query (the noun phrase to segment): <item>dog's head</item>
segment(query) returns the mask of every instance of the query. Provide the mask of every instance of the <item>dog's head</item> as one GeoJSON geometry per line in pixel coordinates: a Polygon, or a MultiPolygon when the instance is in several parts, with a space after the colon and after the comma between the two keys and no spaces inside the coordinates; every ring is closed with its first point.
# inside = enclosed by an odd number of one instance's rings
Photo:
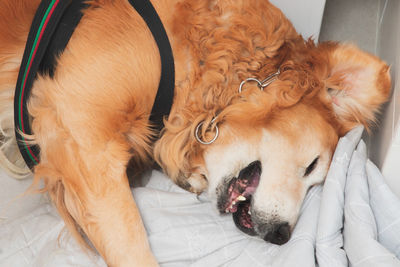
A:
{"type": "MultiPolygon", "coordinates": [[[[301,204],[309,188],[324,181],[338,139],[350,130],[358,125],[368,126],[375,119],[374,115],[382,103],[386,101],[390,91],[389,67],[376,57],[362,52],[352,45],[341,45],[334,43],[327,43],[316,46],[309,41],[301,48],[292,48],[279,66],[281,75],[263,91],[257,86],[250,83],[239,93],[236,86],[231,90],[232,98],[227,106],[220,109],[211,116],[204,115],[199,119],[195,119],[186,127],[178,127],[167,124],[166,132],[156,145],[155,150],[159,162],[176,182],[186,188],[196,192],[207,190],[220,213],[231,213],[238,228],[251,235],[256,235],[275,244],[282,244],[288,241],[292,230],[297,220],[301,204]],[[217,126],[219,131],[217,139],[210,145],[201,144],[195,139],[196,128],[202,140],[210,140],[215,136],[217,126]],[[196,127],[201,122],[201,127],[196,127]]],[[[268,74],[277,70],[270,69],[268,74]]]]}

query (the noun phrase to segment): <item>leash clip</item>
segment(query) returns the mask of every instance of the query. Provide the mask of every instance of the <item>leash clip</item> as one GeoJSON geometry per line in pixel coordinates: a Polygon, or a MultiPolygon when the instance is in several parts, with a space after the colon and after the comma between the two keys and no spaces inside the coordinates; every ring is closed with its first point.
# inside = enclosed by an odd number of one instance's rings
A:
{"type": "Polygon", "coordinates": [[[278,75],[280,75],[280,69],[278,69],[277,72],[274,73],[268,76],[268,77],[261,81],[256,78],[248,78],[244,80],[240,83],[239,90],[238,90],[240,94],[242,91],[242,89],[245,83],[250,82],[256,82],[261,91],[263,91],[265,87],[267,87],[273,82],[276,80],[278,75]]]}

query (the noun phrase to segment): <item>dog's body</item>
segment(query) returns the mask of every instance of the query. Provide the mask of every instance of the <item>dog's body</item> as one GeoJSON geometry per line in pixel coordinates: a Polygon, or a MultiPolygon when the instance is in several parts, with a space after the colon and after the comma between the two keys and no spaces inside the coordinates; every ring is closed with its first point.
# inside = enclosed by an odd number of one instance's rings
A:
{"type": "MultiPolygon", "coordinates": [[[[266,1],[254,0],[232,1],[152,0],[166,30],[174,53],[176,75],[174,104],[161,136],[153,146],[151,138],[155,133],[150,129],[148,119],[158,87],[161,69],[158,49],[147,26],[127,1],[92,0],[63,54],[59,57],[54,77],[37,76],[29,104],[34,140],[41,148],[40,163],[34,170],[36,181],[43,179],[47,190],[71,232],[80,241],[82,230],[110,266],[148,266],[157,265],[147,242],[146,234],[128,184],[126,168],[130,160],[138,172],[156,160],[176,183],[192,191],[200,192],[208,188],[220,211],[235,212],[235,219],[239,229],[278,244],[286,242],[296,221],[300,205],[308,188],[323,181],[338,138],[354,127],[374,120],[374,113],[388,97],[390,86],[388,68],[382,61],[351,46],[328,43],[317,46],[310,42],[304,42],[281,12],[266,1]],[[239,94],[239,84],[248,77],[263,79],[279,69],[279,77],[262,91],[249,82],[239,94]],[[196,127],[203,121],[202,138],[209,141],[214,135],[213,129],[218,125],[220,134],[212,145],[201,145],[195,138],[196,127]],[[250,200],[245,208],[238,206],[239,195],[250,200]],[[242,211],[251,211],[251,216],[238,213],[242,211]],[[246,186],[238,183],[246,180],[251,180],[246,186]]],[[[12,174],[22,174],[21,159],[18,155],[13,137],[12,117],[14,88],[30,24],[40,0],[3,0],[0,4],[0,106],[2,137],[8,145],[1,150],[9,158],[1,161],[12,174]]]]}

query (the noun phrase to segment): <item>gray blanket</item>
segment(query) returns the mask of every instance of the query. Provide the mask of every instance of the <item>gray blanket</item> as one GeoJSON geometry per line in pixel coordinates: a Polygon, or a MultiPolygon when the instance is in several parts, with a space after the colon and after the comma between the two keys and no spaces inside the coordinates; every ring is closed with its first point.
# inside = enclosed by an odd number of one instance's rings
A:
{"type": "MultiPolygon", "coordinates": [[[[291,239],[287,244],[280,246],[269,244],[259,239],[245,235],[236,228],[230,215],[219,215],[205,194],[198,196],[184,191],[175,185],[160,172],[154,171],[148,184],[144,187],[133,189],[133,194],[138,204],[146,227],[153,252],[162,266],[170,267],[181,266],[280,266],[319,266],[323,267],[358,266],[400,266],[400,201],[389,189],[379,171],[367,158],[365,142],[360,141],[363,128],[356,128],[340,140],[338,145],[324,186],[314,186],[308,193],[301,210],[301,214],[291,239]]],[[[37,209],[14,220],[5,220],[0,223],[0,266],[106,266],[99,256],[86,254],[81,251],[67,233],[63,233],[58,243],[57,238],[64,225],[52,206],[46,202],[37,209]]]]}

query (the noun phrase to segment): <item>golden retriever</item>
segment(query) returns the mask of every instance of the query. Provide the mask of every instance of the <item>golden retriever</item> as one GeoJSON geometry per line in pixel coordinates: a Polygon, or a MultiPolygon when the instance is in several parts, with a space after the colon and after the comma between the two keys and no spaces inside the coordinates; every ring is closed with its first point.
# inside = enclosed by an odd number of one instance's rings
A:
{"type": "MultiPolygon", "coordinates": [[[[152,0],[170,39],[175,61],[175,95],[171,112],[157,141],[152,142],[153,134],[148,119],[158,86],[161,66],[158,49],[147,26],[126,0],[89,0],[90,4],[64,52],[58,59],[54,77],[39,74],[35,82],[29,104],[34,135],[29,138],[41,148],[40,163],[34,170],[35,185],[40,179],[73,236],[84,245],[84,234],[110,266],[157,266],[147,240],[146,233],[129,187],[126,171],[128,162],[132,162],[137,173],[157,162],[176,184],[197,193],[207,190],[221,213],[232,213],[238,229],[277,244],[287,243],[297,219],[300,206],[308,188],[324,181],[337,140],[356,125],[374,123],[374,115],[390,94],[389,67],[377,57],[363,52],[352,45],[329,42],[317,44],[303,40],[283,14],[266,0],[203,0],[152,0]],[[255,80],[242,83],[249,78],[262,79],[276,74],[262,89],[255,80]],[[212,144],[204,144],[215,137],[212,144]]],[[[21,176],[27,172],[17,151],[12,123],[14,89],[29,28],[40,0],[1,0],[0,5],[0,112],[1,116],[2,164],[12,175],[21,176]]]]}

